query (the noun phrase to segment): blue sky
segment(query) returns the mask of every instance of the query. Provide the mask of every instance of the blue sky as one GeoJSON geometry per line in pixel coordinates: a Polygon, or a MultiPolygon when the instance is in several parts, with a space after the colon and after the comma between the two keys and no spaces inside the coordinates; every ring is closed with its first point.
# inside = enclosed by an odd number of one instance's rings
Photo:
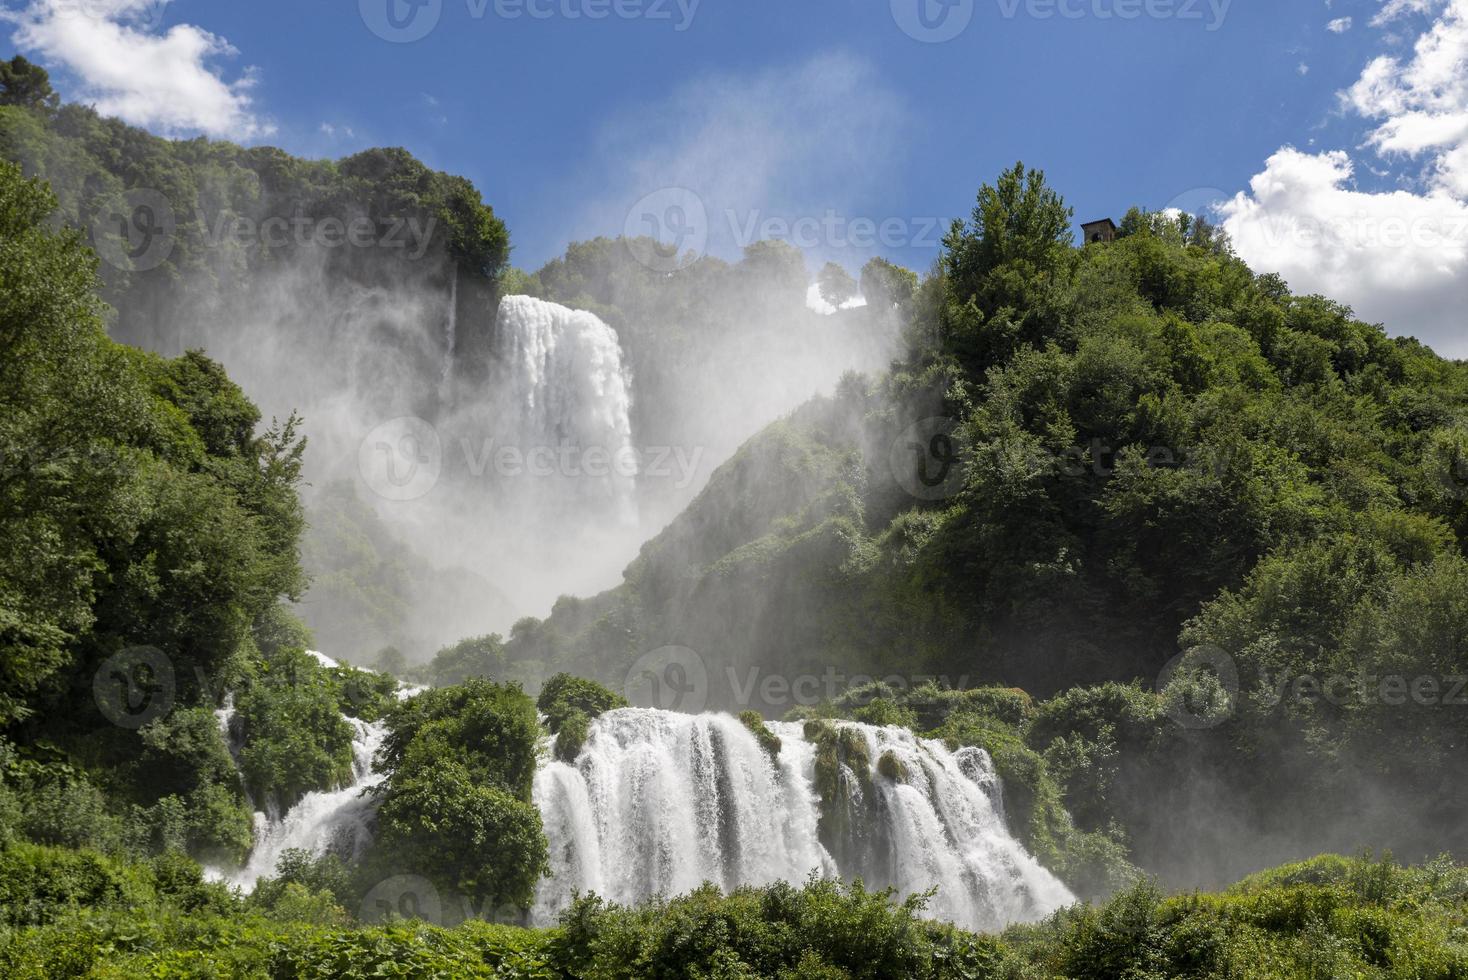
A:
{"type": "MultiPolygon", "coordinates": [[[[927,222],[966,214],[978,185],[1018,159],[1044,168],[1083,220],[1181,201],[1194,207],[1242,194],[1224,213],[1251,262],[1276,265],[1301,287],[1348,288],[1383,259],[1368,240],[1324,246],[1266,234],[1283,222],[1361,211],[1456,216],[1468,193],[1468,98],[1443,98],[1443,87],[1463,92],[1466,0],[954,0],[940,31],[968,19],[958,36],[933,44],[908,36],[920,1],[934,20],[940,0],[682,0],[616,0],[644,15],[589,20],[597,0],[439,0],[417,12],[403,0],[252,0],[8,0],[7,51],[20,50],[54,69],[60,91],[168,135],[210,134],[332,158],[375,145],[404,145],[432,166],[470,177],[511,228],[517,265],[535,269],[572,239],[620,232],[635,201],[664,187],[690,187],[706,207],[713,253],[731,255],[743,240],[729,230],[771,217],[895,220],[902,229],[868,248],[823,231],[807,244],[812,264],[832,257],[854,269],[878,252],[921,269],[936,255],[927,222]],[[433,27],[409,44],[384,40],[388,1],[411,28],[433,27]],[[532,2],[548,17],[503,16],[532,2]],[[1424,56],[1419,45],[1436,35],[1441,50],[1424,56]]],[[[1394,305],[1391,280],[1351,300],[1377,318],[1468,298],[1467,238],[1444,233],[1414,252],[1393,252],[1401,265],[1443,267],[1394,305]]],[[[1452,323],[1435,321],[1414,331],[1451,339],[1452,323]]]]}

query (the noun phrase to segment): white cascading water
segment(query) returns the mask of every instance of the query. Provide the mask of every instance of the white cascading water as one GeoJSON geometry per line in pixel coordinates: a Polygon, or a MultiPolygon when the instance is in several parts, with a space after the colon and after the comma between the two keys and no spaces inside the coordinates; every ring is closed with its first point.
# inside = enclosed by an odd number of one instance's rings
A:
{"type": "MultiPolygon", "coordinates": [[[[548,926],[579,891],[624,904],[687,892],[708,881],[726,890],[783,881],[798,885],[811,876],[861,878],[871,887],[894,887],[901,896],[936,890],[925,914],[982,932],[1037,920],[1076,899],[1011,836],[1005,825],[1000,784],[987,753],[973,747],[951,752],[939,741],[920,739],[904,729],[836,721],[864,743],[870,771],[858,775],[842,762],[838,800],[822,801],[816,791],[817,749],[799,724],[768,723],[783,745],[773,760],[740,720],[725,714],[690,715],[632,707],[608,712],[592,723],[588,739],[573,765],[553,760],[547,738],[532,790],[547,835],[552,876],[540,884],[530,921],[548,926]],[[845,813],[851,821],[832,854],[821,835],[822,810],[845,813]],[[904,775],[900,781],[881,774],[881,757],[890,754],[904,775]]],[[[260,878],[272,875],[287,849],[359,857],[370,840],[373,800],[362,792],[382,781],[371,765],[385,733],[384,726],[348,719],[354,726],[355,784],[332,792],[310,793],[281,817],[256,814],[256,845],[244,868],[210,875],[250,890],[260,878]]],[[[232,704],[218,714],[227,732],[232,704]]]]}
{"type": "Polygon", "coordinates": [[[1013,839],[1005,825],[998,781],[987,754],[977,748],[950,752],[941,742],[919,739],[903,729],[839,723],[864,738],[873,769],[865,780],[846,770],[841,805],[869,815],[842,849],[846,867],[822,844],[819,831],[822,803],[814,791],[816,751],[797,724],[769,724],[784,745],[774,763],[743,724],[728,715],[691,716],[646,709],[620,709],[599,717],[574,765],[551,761],[538,770],[533,791],[550,845],[551,877],[541,885],[531,920],[550,924],[576,893],[594,892],[619,904],[685,892],[708,880],[726,888],[804,881],[809,875],[863,877],[870,886],[894,886],[902,896],[938,888],[926,914],[981,931],[1039,919],[1076,898],[1013,839]],[[876,762],[889,752],[907,773],[904,783],[879,775],[876,762]],[[876,799],[861,800],[864,784],[876,799]]]}
{"type": "Polygon", "coordinates": [[[298,849],[320,856],[331,850],[345,857],[361,856],[369,842],[374,803],[364,792],[379,783],[383,777],[372,770],[373,759],[387,731],[381,722],[369,723],[347,717],[354,730],[353,753],[354,783],[337,790],[308,793],[282,816],[274,817],[262,812],[255,813],[255,845],[244,867],[219,876],[228,882],[250,891],[261,877],[274,876],[280,858],[287,850],[298,849]]]}
{"type": "MultiPolygon", "coordinates": [[[[308,793],[284,814],[256,811],[254,815],[254,846],[243,868],[229,870],[209,869],[210,877],[251,890],[262,877],[274,876],[280,858],[287,850],[300,849],[318,857],[330,850],[347,857],[361,856],[370,841],[374,802],[365,792],[380,783],[384,777],[373,769],[374,759],[387,733],[384,722],[369,722],[343,715],[353,729],[353,779],[350,785],[334,790],[308,793]]],[[[233,755],[237,755],[234,697],[229,693],[222,708],[215,713],[233,755]]],[[[338,662],[316,651],[306,651],[325,667],[338,667],[338,662]]],[[[409,686],[397,692],[400,699],[409,697],[423,689],[409,686]]]]}
{"type": "Polygon", "coordinates": [[[508,419],[514,430],[507,434],[507,444],[526,454],[528,467],[551,466],[580,497],[589,494],[607,499],[620,520],[631,523],[636,519],[635,487],[636,461],[632,453],[631,382],[616,332],[595,315],[523,295],[502,298],[497,315],[496,354],[504,372],[503,385],[510,399],[508,419]],[[541,454],[538,461],[527,459],[532,452],[541,454]]]}

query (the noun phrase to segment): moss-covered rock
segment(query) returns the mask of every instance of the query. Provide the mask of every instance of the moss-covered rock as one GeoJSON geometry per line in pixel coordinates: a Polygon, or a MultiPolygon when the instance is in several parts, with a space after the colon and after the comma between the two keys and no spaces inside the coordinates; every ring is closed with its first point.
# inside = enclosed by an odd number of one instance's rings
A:
{"type": "Polygon", "coordinates": [[[782,746],[781,739],[768,729],[763,717],[757,712],[752,710],[743,712],[739,716],[740,722],[755,736],[761,747],[769,756],[772,763],[777,762],[782,746]]]}
{"type": "Polygon", "coordinates": [[[880,775],[893,782],[906,784],[909,779],[909,772],[907,766],[891,751],[887,751],[880,756],[877,765],[877,770],[880,775]]]}

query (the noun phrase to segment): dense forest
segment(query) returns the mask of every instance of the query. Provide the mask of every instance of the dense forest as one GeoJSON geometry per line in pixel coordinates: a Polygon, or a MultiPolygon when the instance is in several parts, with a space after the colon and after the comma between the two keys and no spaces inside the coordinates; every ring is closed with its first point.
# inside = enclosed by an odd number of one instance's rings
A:
{"type": "MultiPolygon", "coordinates": [[[[1468,626],[1468,368],[1244,266],[1204,220],[1133,210],[1115,242],[1074,247],[1071,212],[1039,172],[1018,166],[982,188],[970,221],[954,223],[938,264],[923,277],[876,260],[860,276],[868,308],[833,323],[902,337],[890,371],[845,380],[749,440],[627,570],[624,585],[497,634],[463,639],[418,666],[387,652],[368,670],[322,661],[290,604],[308,589],[303,473],[311,453],[295,414],[268,419],[207,350],[144,351],[158,308],[187,306],[197,264],[227,284],[220,253],[188,248],[133,281],[80,232],[137,171],[191,200],[216,192],[256,219],[300,210],[437,215],[448,232],[432,246],[485,291],[534,294],[597,310],[650,365],[665,330],[768,295],[770,275],[803,292],[787,247],[754,248],[736,265],[703,260],[675,277],[645,277],[622,242],[587,242],[533,275],[508,267],[508,236],[473,188],[386,150],[320,166],[206,141],[165,144],[53,98],[43,78],[17,60],[0,79],[0,213],[0,972],[8,976],[997,977],[1468,976],[1460,754],[1468,626]],[[732,711],[778,757],[766,718],[802,723],[820,786],[858,768],[841,720],[897,726],[992,756],[1012,831],[1085,902],[1034,924],[983,937],[920,917],[926,899],[827,880],[692,894],[628,908],[583,895],[547,930],[519,926],[549,862],[531,782],[544,755],[575,760],[595,719],[625,706],[629,672],[649,650],[678,644],[707,668],[707,707],[732,711]],[[356,859],[292,852],[247,895],[203,873],[243,859],[256,841],[255,810],[278,815],[310,793],[352,784],[352,720],[384,723],[370,847],[356,859]],[[1374,848],[1408,859],[1329,856],[1246,874],[1323,851],[1374,848]],[[839,679],[802,698],[787,683],[803,675],[839,679]]],[[[350,498],[326,513],[336,539],[387,552],[396,546],[350,498]]],[[[381,572],[361,556],[332,566],[345,591],[381,572]]],[[[846,816],[825,803],[818,832],[839,850],[846,816]]],[[[365,605],[404,602],[401,588],[385,587],[365,605]]],[[[251,258],[233,264],[248,303],[251,258]]],[[[909,778],[883,758],[881,779],[909,778]]]]}

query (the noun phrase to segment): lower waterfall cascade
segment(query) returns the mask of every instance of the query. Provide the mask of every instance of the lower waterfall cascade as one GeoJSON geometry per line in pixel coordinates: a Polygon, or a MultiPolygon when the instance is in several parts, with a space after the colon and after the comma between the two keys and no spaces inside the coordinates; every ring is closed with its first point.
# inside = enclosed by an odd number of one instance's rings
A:
{"type": "Polygon", "coordinates": [[[530,920],[549,925],[577,892],[592,892],[619,904],[684,893],[708,881],[727,889],[784,881],[799,884],[812,875],[862,879],[871,887],[893,886],[901,896],[938,888],[925,913],[970,929],[995,930],[1011,923],[1034,921],[1077,899],[1024,849],[1005,826],[1000,783],[986,752],[972,747],[950,752],[942,742],[918,738],[905,729],[844,722],[832,723],[864,746],[870,769],[861,774],[842,761],[837,799],[823,802],[815,790],[818,747],[806,738],[801,723],[768,723],[782,745],[774,760],[739,719],[719,714],[689,715],[627,707],[597,718],[575,763],[544,762],[535,777],[534,796],[549,842],[552,877],[542,882],[530,920]],[[857,816],[835,850],[822,843],[822,810],[857,816]]]}
{"type": "MultiPolygon", "coordinates": [[[[554,760],[547,738],[532,789],[549,844],[550,877],[541,882],[528,921],[549,926],[577,893],[592,892],[621,905],[683,894],[708,881],[726,890],[783,881],[798,885],[813,875],[850,880],[860,876],[870,888],[893,887],[901,897],[937,888],[924,914],[974,930],[998,930],[1011,923],[1035,921],[1077,899],[1027,852],[1005,826],[1001,785],[988,754],[974,747],[950,751],[942,742],[919,738],[905,729],[846,722],[827,722],[858,755],[838,761],[833,799],[823,800],[818,792],[821,748],[799,723],[767,723],[782,745],[773,758],[740,720],[725,714],[688,715],[654,709],[624,708],[596,718],[574,764],[554,760]]],[[[210,875],[247,889],[271,873],[286,849],[359,856],[370,839],[374,802],[366,791],[383,779],[371,766],[385,734],[385,725],[353,720],[356,782],[338,790],[310,793],[284,814],[256,813],[256,845],[243,868],[210,875]]]]}

